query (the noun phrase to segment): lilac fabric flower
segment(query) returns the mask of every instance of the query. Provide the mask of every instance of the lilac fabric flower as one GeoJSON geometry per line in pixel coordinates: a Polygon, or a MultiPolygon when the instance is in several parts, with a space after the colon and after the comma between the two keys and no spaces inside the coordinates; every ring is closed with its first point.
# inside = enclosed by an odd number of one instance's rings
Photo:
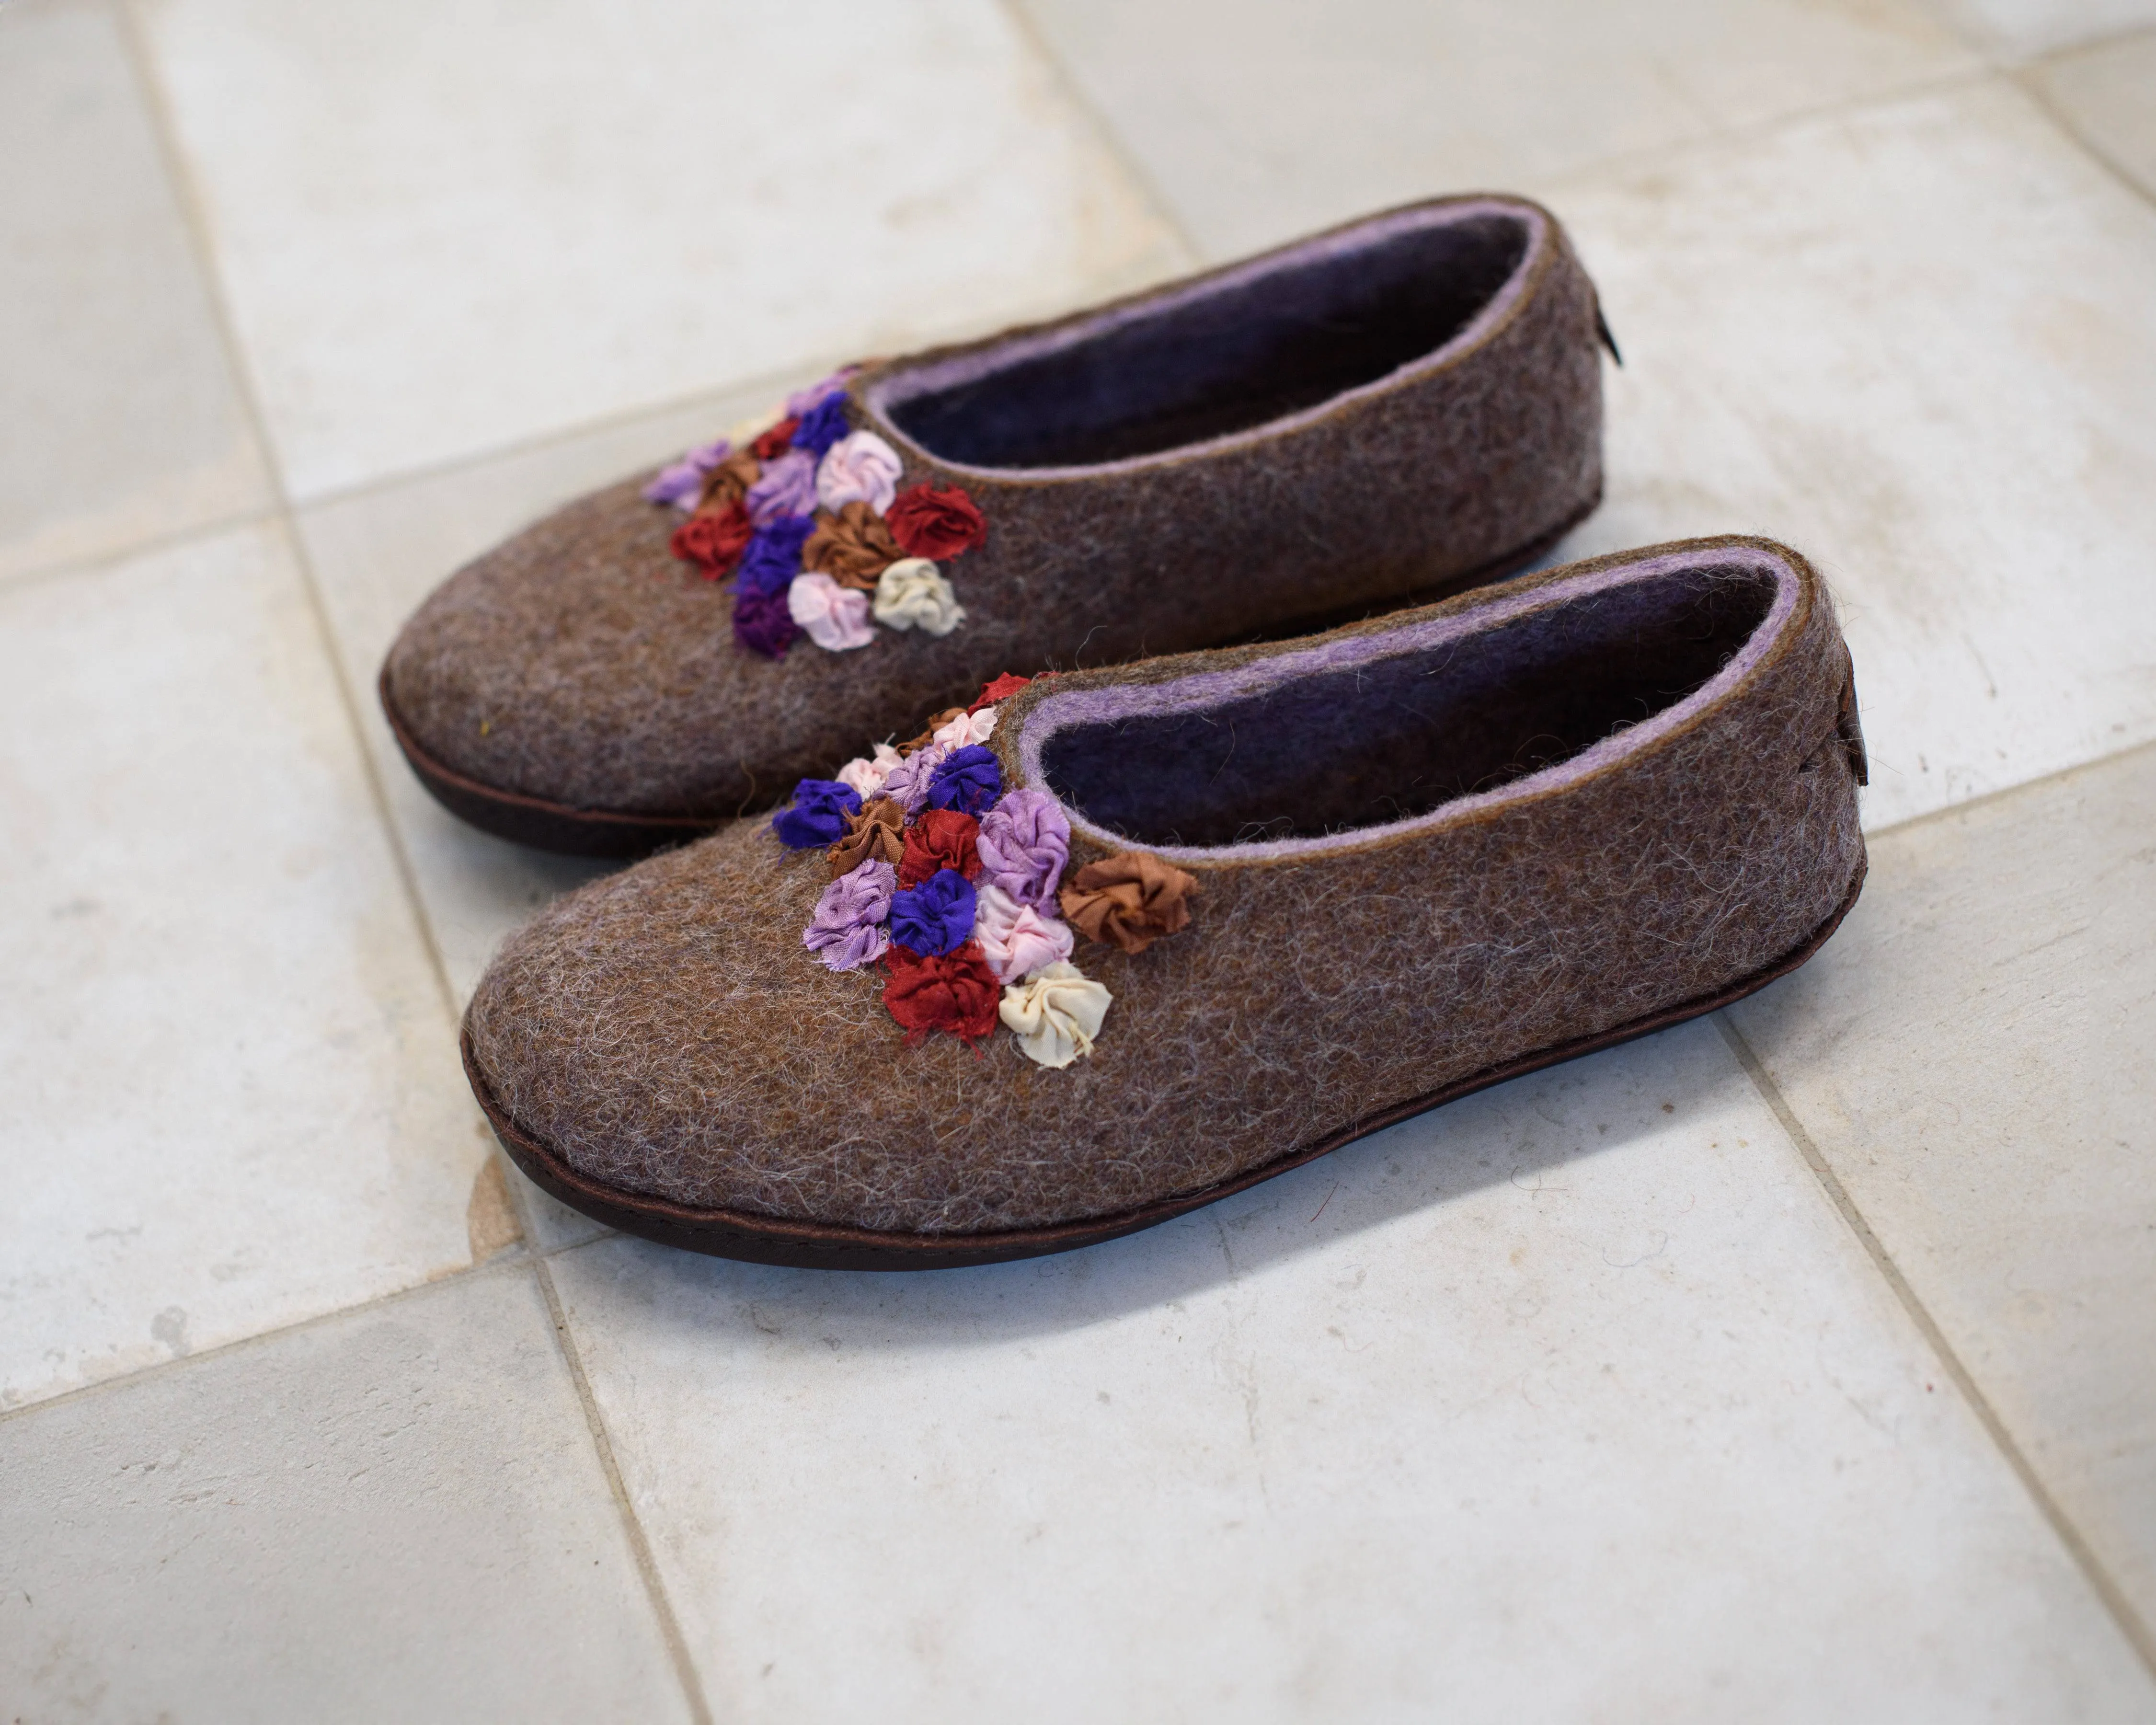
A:
{"type": "Polygon", "coordinates": [[[1068,860],[1070,829],[1057,798],[1043,791],[1022,788],[1009,791],[983,819],[976,845],[986,879],[1020,905],[1053,910],[1060,876],[1068,860]]]}
{"type": "Polygon", "coordinates": [[[835,843],[846,834],[848,815],[858,813],[863,805],[859,793],[849,785],[835,781],[805,778],[796,783],[789,807],[776,814],[771,825],[781,841],[792,849],[821,848],[835,843]]]}
{"type": "Polygon", "coordinates": [[[795,448],[765,464],[756,483],[749,488],[744,501],[752,522],[761,527],[783,516],[808,516],[816,506],[815,477],[817,457],[795,448]]]}
{"type": "Polygon", "coordinates": [[[778,596],[783,606],[785,592],[800,569],[802,548],[814,527],[813,516],[781,516],[755,531],[742,554],[737,575],[741,591],[778,596]]]}
{"type": "Polygon", "coordinates": [[[927,804],[933,777],[946,757],[947,751],[933,744],[914,753],[891,768],[884,780],[881,793],[899,803],[910,819],[927,804]]]}
{"type": "Polygon", "coordinates": [[[881,957],[890,942],[884,923],[890,911],[896,887],[896,870],[889,862],[870,859],[831,882],[820,896],[810,924],[803,932],[803,943],[832,971],[854,970],[881,957]]]}
{"type": "Polygon", "coordinates": [[[819,462],[831,446],[847,435],[850,429],[846,414],[846,398],[843,392],[831,393],[801,417],[792,439],[796,452],[806,452],[819,462]]]}
{"type": "Polygon", "coordinates": [[[927,800],[932,807],[953,809],[978,816],[988,810],[996,801],[1001,789],[1000,768],[993,751],[985,746],[974,745],[953,750],[937,768],[928,788],[927,800]]]}
{"type": "Polygon", "coordinates": [[[693,509],[701,494],[705,476],[729,456],[732,445],[722,437],[708,444],[690,449],[679,460],[665,467],[641,492],[645,501],[655,504],[669,505],[685,511],[693,509]]]}
{"type": "Polygon", "coordinates": [[[843,391],[861,368],[859,365],[849,365],[788,398],[785,406],[785,417],[802,418],[806,416],[823,400],[835,393],[843,391]]]}
{"type": "Polygon", "coordinates": [[[735,593],[732,623],[735,638],[739,646],[773,660],[782,659],[800,632],[792,618],[784,589],[773,593],[743,587],[735,593]]]}
{"type": "Polygon", "coordinates": [[[873,431],[859,430],[842,438],[826,452],[817,473],[817,495],[822,507],[835,515],[850,501],[865,501],[880,516],[895,502],[897,480],[903,470],[901,459],[887,442],[873,431]]]}
{"type": "Polygon", "coordinates": [[[890,936],[892,942],[924,957],[952,952],[972,937],[977,914],[976,890],[958,871],[946,867],[917,886],[894,893],[889,914],[890,936]]]}

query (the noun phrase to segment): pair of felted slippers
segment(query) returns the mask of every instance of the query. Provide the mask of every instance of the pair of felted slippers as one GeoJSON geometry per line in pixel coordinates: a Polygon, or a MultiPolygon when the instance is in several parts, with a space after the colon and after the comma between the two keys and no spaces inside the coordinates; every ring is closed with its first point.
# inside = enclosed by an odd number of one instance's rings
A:
{"type": "Polygon", "coordinates": [[[1599,501],[1601,322],[1594,291],[1553,216],[1524,200],[1484,196],[1420,203],[1063,321],[840,374],[672,466],[578,502],[464,569],[420,608],[383,667],[382,703],[414,769],[457,814],[526,843],[618,855],[696,839],[562,899],[507,943],[474,995],[463,1036],[472,1086],[510,1154],[557,1197],[620,1228],[726,1256],[834,1267],[929,1267],[1018,1258],[1116,1236],[1209,1202],[1452,1096],[1713,1009],[1804,962],[1854,901],[1865,868],[1855,799],[1865,767],[1847,652],[1817,575],[1788,547],[1740,537],[1665,546],[1514,578],[1599,501]]]}

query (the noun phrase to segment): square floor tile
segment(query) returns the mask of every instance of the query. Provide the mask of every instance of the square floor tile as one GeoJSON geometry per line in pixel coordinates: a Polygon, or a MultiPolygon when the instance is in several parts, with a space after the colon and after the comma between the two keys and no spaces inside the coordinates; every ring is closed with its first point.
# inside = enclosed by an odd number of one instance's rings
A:
{"type": "Polygon", "coordinates": [[[1812,0],[1668,0],[1652,7],[1604,5],[1594,0],[1354,0],[1319,7],[1290,0],[1202,0],[1165,7],[1140,0],[1020,0],[1089,97],[1109,120],[1185,228],[1210,256],[1235,255],[1389,204],[1446,192],[1494,187],[1528,190],[1545,177],[1623,153],[1697,138],[1971,69],[1978,57],[1912,0],[1848,6],[1812,0]]]}
{"type": "Polygon", "coordinates": [[[1858,908],[1816,961],[1789,982],[1734,1009],[1737,1021],[1838,1176],[2063,1507],[2150,1625],[2156,1628],[2156,751],[2144,751],[1886,836],[1873,846],[1872,873],[1858,908]]]}
{"type": "Polygon", "coordinates": [[[977,1271],[877,1277],[731,1266],[618,1239],[555,1260],[557,1284],[623,1471],[718,1716],[737,1719],[981,1718],[1945,1720],[2148,1717],[2156,1691],[1710,1024],[1697,1024],[1496,1091],[1409,1123],[1165,1229],[1061,1258],[977,1271]]]}
{"type": "Polygon", "coordinates": [[[216,321],[112,13],[104,4],[31,0],[0,9],[0,575],[107,552],[269,506],[270,487],[228,371],[216,321]]]}
{"type": "Polygon", "coordinates": [[[276,0],[147,0],[141,15],[213,231],[217,259],[289,482],[305,497],[767,374],[910,347],[928,336],[1087,300],[1172,269],[1180,254],[1117,162],[993,0],[899,0],[844,8],[698,6],[689,0],[566,0],[547,8],[395,0],[360,8],[295,7],[276,0]]]}
{"type": "Polygon", "coordinates": [[[2156,0],[1932,0],[1938,11],[1999,57],[2011,62],[2156,24],[2156,0]]]}
{"type": "Polygon", "coordinates": [[[2156,30],[2074,53],[2061,54],[2030,68],[2028,74],[2053,108],[2093,150],[2133,179],[2152,198],[2156,198],[2156,30]]]}
{"type": "Polygon", "coordinates": [[[1816,560],[1836,595],[1852,644],[1872,769],[1865,818],[1878,827],[2099,757],[2156,735],[2156,606],[2148,602],[2156,531],[2156,212],[2120,185],[2010,85],[1994,82],[1668,156],[1653,165],[1580,177],[1557,200],[1598,280],[1626,364],[1609,372],[1609,502],[1558,553],[1568,557],[1701,533],[1757,531],[1786,540],[1816,560]]]}
{"type": "Polygon", "coordinates": [[[528,1272],[490,1273],[0,1422],[0,1539],[8,1579],[0,1594],[0,1681],[11,1719],[287,1721],[670,1720],[688,1711],[548,1317],[528,1272]]]}
{"type": "Polygon", "coordinates": [[[472,1261],[474,1186],[487,1166],[487,1141],[458,1068],[454,1029],[385,834],[314,618],[281,536],[249,528],[87,572],[23,579],[0,592],[0,871],[10,911],[0,922],[0,1084],[6,1122],[0,1147],[0,1405],[38,1397],[408,1286],[472,1261]]]}

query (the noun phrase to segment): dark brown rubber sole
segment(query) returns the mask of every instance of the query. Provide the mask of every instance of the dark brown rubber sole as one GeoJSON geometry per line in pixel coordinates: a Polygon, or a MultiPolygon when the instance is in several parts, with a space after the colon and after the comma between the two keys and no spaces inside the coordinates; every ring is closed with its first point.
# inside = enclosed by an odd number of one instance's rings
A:
{"type": "Polygon", "coordinates": [[[460,1038],[465,1069],[473,1090],[506,1152],[535,1183],[566,1204],[614,1229],[706,1255],[783,1266],[857,1271],[912,1271],[988,1265],[1075,1250],[1150,1228],[1282,1174],[1368,1135],[1485,1088],[1690,1020],[1739,1000],[1799,968],[1830,938],[1858,898],[1866,872],[1861,862],[1847,893],[1831,916],[1800,945],[1776,962],[1724,988],[1609,1030],[1573,1040],[1491,1068],[1359,1122],[1330,1137],[1225,1182],[1111,1216],[1044,1228],[963,1236],[906,1235],[781,1219],[727,1209],[689,1207],[608,1187],[587,1178],[506,1117],[475,1062],[469,1031],[460,1038]]]}
{"type": "MultiPolygon", "coordinates": [[[[390,729],[413,773],[438,802],[461,819],[488,833],[531,847],[560,854],[630,860],[705,835],[749,810],[655,814],[581,808],[489,786],[455,771],[431,757],[415,738],[391,701],[386,665],[377,680],[377,695],[390,729]]],[[[1312,633],[1368,615],[1433,603],[1510,576],[1543,557],[1599,505],[1599,492],[1561,524],[1522,548],[1440,585],[1411,593],[1389,604],[1297,619],[1252,639],[1282,639],[1312,633]]]]}

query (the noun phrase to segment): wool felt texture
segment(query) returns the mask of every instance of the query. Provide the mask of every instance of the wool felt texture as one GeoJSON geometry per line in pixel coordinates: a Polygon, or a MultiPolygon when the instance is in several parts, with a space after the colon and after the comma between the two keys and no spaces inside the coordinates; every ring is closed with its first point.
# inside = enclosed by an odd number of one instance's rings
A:
{"type": "MultiPolygon", "coordinates": [[[[738,824],[560,900],[503,947],[466,1014],[467,1055],[484,1100],[580,1178],[612,1192],[757,1216],[957,1241],[1123,1214],[1246,1176],[1509,1063],[1676,1012],[1787,963],[1831,927],[1862,877],[1856,789],[1864,770],[1849,659],[1826,592],[1801,556],[1768,541],[1735,538],[1689,542],[1573,565],[1295,643],[1248,645],[1038,680],[1002,704],[993,742],[1008,783],[1054,798],[1070,829],[1068,882],[1116,853],[1138,848],[1193,880],[1187,926],[1135,953],[1081,941],[1075,962],[1113,995],[1092,1052],[1059,1070],[1031,1063],[1006,1034],[970,1049],[941,1034],[907,1048],[873,971],[834,976],[803,952],[800,936],[829,879],[821,853],[786,851],[762,824],[738,824]]],[[[978,993],[939,983],[938,1011],[979,1013],[978,993]]]]}
{"type": "MultiPolygon", "coordinates": [[[[966,620],[948,634],[888,632],[864,650],[833,655],[794,639],[784,608],[758,607],[745,633],[783,660],[737,649],[728,615],[742,601],[668,551],[679,516],[642,500],[643,475],[577,501],[459,571],[419,608],[387,656],[381,692],[401,742],[439,795],[440,777],[485,788],[560,808],[710,824],[774,803],[793,783],[1010,672],[1103,664],[1302,629],[1431,597],[1518,567],[1594,506],[1602,488],[1596,295],[1556,219],[1528,201],[1481,195],[1419,203],[1076,316],[865,368],[845,388],[847,422],[885,439],[902,462],[896,488],[961,489],[982,515],[982,542],[945,565],[966,620]]],[[[898,543],[963,543],[966,521],[921,501],[889,523],[898,543]]],[[[869,552],[834,553],[826,538],[815,554],[849,579],[869,552]]],[[[765,581],[759,547],[749,547],[742,581],[765,581]]]]}

